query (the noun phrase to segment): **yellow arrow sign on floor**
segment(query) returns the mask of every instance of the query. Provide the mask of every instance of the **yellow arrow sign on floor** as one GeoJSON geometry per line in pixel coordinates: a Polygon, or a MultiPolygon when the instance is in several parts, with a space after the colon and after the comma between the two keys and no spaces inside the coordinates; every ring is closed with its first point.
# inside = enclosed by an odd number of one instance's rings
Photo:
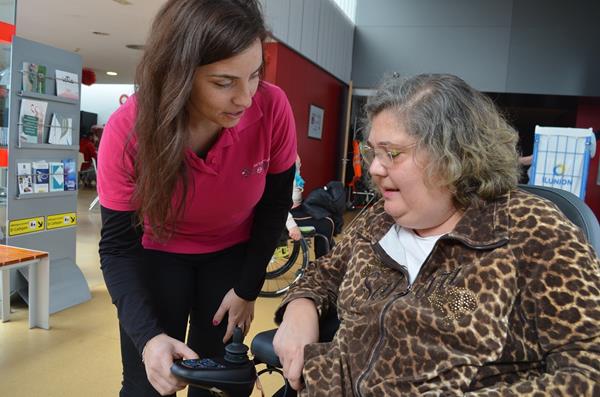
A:
{"type": "Polygon", "coordinates": [[[49,215],[46,217],[47,225],[48,230],[60,228],[64,227],[75,226],[77,223],[77,216],[75,212],[71,212],[73,213],[68,213],[49,215]]]}
{"type": "Polygon", "coordinates": [[[37,217],[24,219],[14,220],[9,221],[9,236],[13,236],[36,232],[41,231],[45,229],[45,220],[43,216],[41,217],[37,217]]]}

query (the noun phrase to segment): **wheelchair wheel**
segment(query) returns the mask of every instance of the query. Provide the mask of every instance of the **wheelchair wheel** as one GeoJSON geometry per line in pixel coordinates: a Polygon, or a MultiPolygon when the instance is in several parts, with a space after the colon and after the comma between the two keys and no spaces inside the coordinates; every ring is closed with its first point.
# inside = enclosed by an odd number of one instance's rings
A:
{"type": "Polygon", "coordinates": [[[284,245],[277,247],[268,265],[263,286],[259,296],[266,297],[274,297],[279,296],[286,292],[292,284],[300,278],[309,260],[308,245],[304,239],[296,241],[289,239],[284,245]]]}

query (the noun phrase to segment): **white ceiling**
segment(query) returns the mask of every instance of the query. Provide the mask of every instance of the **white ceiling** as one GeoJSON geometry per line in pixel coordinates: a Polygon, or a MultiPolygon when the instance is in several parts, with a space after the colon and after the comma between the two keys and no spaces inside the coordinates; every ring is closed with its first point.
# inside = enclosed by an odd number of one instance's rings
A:
{"type": "Polygon", "coordinates": [[[78,53],[82,56],[83,65],[96,71],[97,83],[112,83],[127,84],[133,83],[135,67],[143,52],[126,48],[126,44],[143,44],[153,17],[165,0],[17,0],[17,10],[16,21],[17,35],[24,38],[78,53]],[[114,71],[119,74],[115,77],[107,76],[105,71],[114,71]],[[94,34],[93,31],[109,33],[108,37],[94,34]],[[126,5],[120,3],[131,3],[126,5]]]}

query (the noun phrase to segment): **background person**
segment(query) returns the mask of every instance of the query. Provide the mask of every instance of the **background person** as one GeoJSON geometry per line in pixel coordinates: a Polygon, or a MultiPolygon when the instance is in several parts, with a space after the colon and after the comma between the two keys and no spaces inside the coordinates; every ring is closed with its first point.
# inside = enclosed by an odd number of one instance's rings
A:
{"type": "Polygon", "coordinates": [[[300,174],[301,164],[301,160],[299,155],[297,155],[296,162],[296,172],[294,182],[292,197],[292,208],[288,214],[286,222],[286,227],[289,237],[295,240],[299,240],[303,237],[300,228],[302,226],[309,226],[314,227],[317,234],[314,239],[315,250],[314,251],[316,259],[326,254],[333,245],[333,237],[335,230],[335,224],[331,216],[323,216],[318,218],[308,213],[302,205],[302,195],[304,188],[304,181],[300,174]]]}
{"type": "MultiPolygon", "coordinates": [[[[302,201],[302,194],[304,187],[305,182],[301,176],[300,172],[301,166],[301,160],[299,155],[297,153],[296,157],[295,168],[295,173],[292,192],[292,210],[300,206],[302,201]]],[[[285,225],[288,232],[290,238],[296,241],[300,240],[302,236],[300,229],[298,225],[295,221],[293,217],[292,212],[288,212],[288,213],[285,225]]]]}
{"type": "Polygon", "coordinates": [[[369,135],[362,152],[382,199],[351,227],[330,254],[308,267],[303,277],[291,287],[275,317],[281,323],[273,345],[282,363],[285,377],[304,396],[405,396],[598,395],[600,390],[600,268],[597,256],[580,231],[552,203],[517,188],[518,174],[517,134],[500,115],[491,101],[455,76],[430,74],[405,79],[387,78],[374,96],[368,99],[369,135]],[[315,343],[319,338],[318,319],[336,308],[341,322],[332,343],[315,343]]]}
{"type": "Polygon", "coordinates": [[[97,148],[93,142],[90,138],[90,131],[80,131],[79,152],[83,154],[83,163],[81,164],[80,175],[80,179],[82,183],[86,186],[91,186],[96,183],[96,174],[92,163],[92,159],[97,162],[97,148]]]}
{"type": "Polygon", "coordinates": [[[93,125],[91,128],[90,138],[95,147],[97,148],[101,139],[104,127],[101,125],[93,125]]]}
{"type": "MultiPolygon", "coordinates": [[[[98,186],[103,224],[100,245],[101,266],[108,290],[118,311],[123,369],[122,397],[137,396],[171,395],[186,386],[169,372],[174,359],[221,356],[236,324],[247,332],[254,316],[254,302],[262,286],[266,267],[280,235],[290,204],[296,147],[293,115],[285,94],[278,88],[259,79],[263,65],[262,45],[266,32],[257,0],[170,0],[165,3],[156,16],[136,76],[137,92],[109,118],[100,143],[98,186]]],[[[190,388],[188,396],[209,395],[206,391],[190,388]]]]}
{"type": "Polygon", "coordinates": [[[90,138],[90,131],[82,131],[80,134],[79,148],[79,152],[81,152],[84,156],[84,162],[82,166],[81,170],[84,171],[93,166],[91,160],[92,159],[97,160],[97,151],[96,147],[93,142],[90,138]]]}

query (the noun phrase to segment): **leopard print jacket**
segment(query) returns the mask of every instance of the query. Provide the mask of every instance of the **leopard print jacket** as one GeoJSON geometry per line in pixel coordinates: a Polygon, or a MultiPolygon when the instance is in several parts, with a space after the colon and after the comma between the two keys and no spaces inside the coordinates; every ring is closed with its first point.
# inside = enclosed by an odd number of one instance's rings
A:
{"type": "Polygon", "coordinates": [[[287,303],[303,296],[315,301],[320,316],[330,310],[337,310],[341,323],[333,342],[310,344],[305,347],[304,388],[300,396],[600,396],[600,267],[597,256],[580,231],[550,202],[520,190],[515,190],[493,202],[466,210],[455,230],[439,239],[412,285],[408,285],[406,269],[382,252],[377,243],[393,224],[380,202],[353,225],[329,255],[310,265],[305,274],[288,292],[276,314],[276,321],[280,322],[287,303]]]}

